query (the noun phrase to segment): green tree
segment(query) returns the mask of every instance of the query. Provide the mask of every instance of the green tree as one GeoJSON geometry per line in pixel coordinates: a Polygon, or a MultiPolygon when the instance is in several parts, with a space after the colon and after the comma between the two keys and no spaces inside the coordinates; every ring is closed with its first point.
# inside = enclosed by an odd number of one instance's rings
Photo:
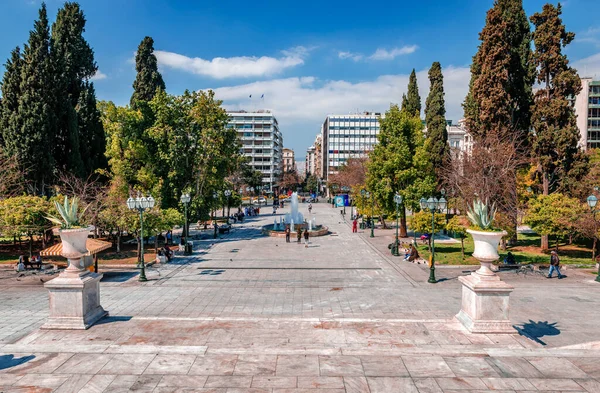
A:
{"type": "Polygon", "coordinates": [[[34,28],[30,33],[28,42],[24,49],[21,76],[19,104],[15,121],[16,127],[8,129],[4,136],[7,153],[11,156],[16,156],[34,193],[40,194],[45,193],[53,178],[54,162],[52,154],[52,146],[54,146],[55,122],[52,99],[53,95],[51,67],[49,53],[49,44],[50,36],[46,7],[43,3],[39,13],[39,18],[34,24],[34,28]]]}
{"type": "Polygon", "coordinates": [[[533,35],[535,47],[534,59],[537,70],[536,80],[542,87],[536,92],[533,110],[533,126],[535,130],[533,153],[542,173],[542,183],[544,196],[555,191],[568,192],[570,184],[577,182],[586,172],[586,160],[578,146],[579,134],[576,122],[576,116],[569,100],[581,91],[581,82],[575,69],[571,68],[566,55],[562,53],[562,48],[573,42],[575,34],[567,31],[560,17],[562,11],[560,4],[556,7],[550,4],[545,4],[541,13],[536,13],[530,18],[535,28],[533,35]]]}
{"type": "Polygon", "coordinates": [[[85,174],[89,176],[97,169],[104,169],[107,167],[106,152],[106,139],[100,113],[96,99],[94,86],[92,82],[86,81],[83,86],[76,109],[77,111],[79,131],[81,137],[80,149],[84,167],[85,174]]]}
{"type": "Polygon", "coordinates": [[[138,108],[139,102],[149,102],[155,96],[157,89],[165,90],[165,84],[161,74],[158,70],[157,60],[154,54],[154,40],[150,37],[146,36],[141,42],[138,48],[135,59],[137,76],[133,84],[134,91],[129,104],[134,108],[138,108]]]}
{"type": "Polygon", "coordinates": [[[531,61],[531,35],[529,23],[522,5],[522,0],[495,0],[493,7],[488,11],[485,25],[479,36],[481,43],[473,59],[469,92],[463,104],[467,128],[477,141],[486,135],[492,134],[518,142],[518,146],[522,151],[526,151],[530,119],[530,108],[532,103],[533,65],[531,61]]]}
{"type": "Polygon", "coordinates": [[[419,94],[415,69],[413,69],[409,77],[408,88],[406,98],[403,97],[403,102],[402,109],[406,111],[413,116],[420,117],[421,107],[421,99],[419,94]]]}
{"type": "Polygon", "coordinates": [[[586,213],[586,209],[578,200],[559,193],[554,193],[549,195],[540,195],[535,199],[529,200],[529,209],[525,217],[525,223],[529,225],[537,234],[547,236],[552,235],[556,235],[556,247],[558,250],[558,243],[560,238],[575,232],[577,228],[576,224],[580,219],[580,217],[586,213]]]}
{"type": "Polygon", "coordinates": [[[0,101],[0,147],[4,147],[4,140],[11,138],[18,133],[18,124],[16,123],[19,103],[19,98],[21,94],[21,73],[23,65],[23,60],[21,56],[20,48],[16,47],[11,53],[11,57],[7,60],[1,86],[2,98],[0,101]]]}
{"type": "Polygon", "coordinates": [[[370,160],[367,165],[367,187],[375,197],[376,203],[383,212],[392,214],[397,210],[392,198],[397,193],[403,196],[403,206],[400,211],[400,236],[406,237],[406,207],[416,210],[420,198],[435,191],[435,180],[429,156],[425,149],[422,130],[422,124],[420,119],[400,110],[397,105],[392,105],[380,122],[380,132],[378,136],[378,143],[369,156],[370,160]]]}
{"type": "MultiPolygon", "coordinates": [[[[425,211],[421,211],[413,214],[411,218],[410,225],[411,229],[415,232],[432,234],[432,216],[431,212],[425,211]]],[[[443,230],[446,224],[446,219],[445,214],[435,213],[434,218],[435,227],[434,229],[436,233],[443,230]]],[[[431,252],[431,241],[432,235],[429,238],[429,249],[431,252]]]]}
{"type": "Polygon", "coordinates": [[[307,177],[306,184],[306,189],[312,192],[318,193],[318,185],[319,185],[317,177],[313,174],[312,174],[307,177]]]}
{"type": "Polygon", "coordinates": [[[461,240],[461,250],[462,258],[465,259],[464,248],[464,239],[468,236],[466,231],[468,227],[468,221],[466,217],[462,216],[453,216],[448,222],[445,226],[446,230],[453,233],[457,237],[461,240]]]}
{"type": "Polygon", "coordinates": [[[67,1],[58,12],[56,20],[52,27],[52,34],[50,42],[51,68],[52,66],[54,95],[53,97],[54,113],[56,117],[56,127],[54,160],[58,168],[71,172],[82,177],[91,172],[84,166],[85,154],[88,153],[86,135],[81,133],[76,108],[79,102],[81,92],[86,86],[83,82],[93,76],[97,70],[93,51],[83,36],[86,22],[84,14],[77,3],[67,1]]]}
{"type": "Polygon", "coordinates": [[[46,199],[35,196],[21,196],[17,197],[9,198],[0,201],[0,230],[4,235],[13,236],[19,238],[24,235],[29,239],[29,255],[31,258],[33,251],[33,236],[40,235],[50,226],[50,222],[46,219],[50,206],[46,199]]]}
{"type": "Polygon", "coordinates": [[[425,119],[427,127],[427,137],[426,144],[436,176],[439,188],[442,182],[442,170],[450,158],[450,149],[448,143],[448,135],[446,127],[445,106],[442,69],[439,62],[434,62],[429,71],[430,89],[429,94],[426,100],[425,115],[425,119]]]}

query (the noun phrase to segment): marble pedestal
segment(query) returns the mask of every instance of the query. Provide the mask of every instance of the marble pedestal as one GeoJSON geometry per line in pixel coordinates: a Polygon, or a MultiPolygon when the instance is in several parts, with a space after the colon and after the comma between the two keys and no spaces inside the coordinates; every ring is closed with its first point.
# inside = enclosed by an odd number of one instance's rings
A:
{"type": "Polygon", "coordinates": [[[511,334],[516,332],[509,319],[509,295],[513,291],[514,287],[502,281],[497,275],[493,274],[481,275],[477,271],[468,276],[459,277],[459,280],[462,284],[462,302],[461,311],[455,316],[465,327],[470,333],[484,333],[482,334],[504,333],[511,334]]]}
{"type": "Polygon", "coordinates": [[[55,278],[47,282],[43,285],[49,290],[50,308],[50,314],[48,319],[41,329],[87,329],[99,320],[108,314],[100,304],[100,291],[99,284],[102,274],[92,273],[86,270],[70,271],[68,269],[55,278]]]}

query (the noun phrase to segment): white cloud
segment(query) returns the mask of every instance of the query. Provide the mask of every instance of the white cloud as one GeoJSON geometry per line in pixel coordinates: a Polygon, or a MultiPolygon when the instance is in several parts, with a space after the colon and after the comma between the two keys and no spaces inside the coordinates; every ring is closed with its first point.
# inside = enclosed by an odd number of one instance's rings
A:
{"type": "Polygon", "coordinates": [[[600,78],[600,53],[572,62],[571,65],[577,70],[580,77],[592,77],[596,79],[600,78]]]}
{"type": "Polygon", "coordinates": [[[99,70],[97,70],[95,74],[89,79],[92,81],[97,81],[102,80],[107,78],[107,75],[103,73],[99,70]]]}
{"type": "Polygon", "coordinates": [[[218,57],[211,60],[206,60],[198,57],[192,58],[172,52],[162,51],[154,51],[160,66],[181,70],[199,75],[208,76],[217,79],[221,79],[239,77],[262,77],[277,74],[288,68],[294,67],[302,64],[310,49],[300,46],[289,50],[282,51],[283,57],[277,58],[264,56],[260,57],[246,57],[248,56],[226,58],[218,57]]]}
{"type": "Polygon", "coordinates": [[[595,27],[590,27],[585,31],[576,34],[575,38],[575,42],[586,43],[590,43],[600,47],[600,25],[595,27]]]}
{"type": "Polygon", "coordinates": [[[377,49],[368,59],[375,60],[392,60],[398,56],[410,54],[414,53],[418,47],[417,45],[413,45],[409,46],[404,46],[400,48],[395,48],[388,50],[381,48],[377,49]]]}
{"type": "MultiPolygon", "coordinates": [[[[218,98],[223,100],[226,107],[233,110],[238,109],[251,110],[265,108],[271,109],[278,118],[283,127],[303,125],[305,129],[323,121],[327,114],[337,113],[342,114],[358,111],[366,111],[385,112],[391,103],[399,103],[407,88],[409,74],[385,75],[372,80],[354,83],[342,80],[321,81],[313,77],[297,77],[262,81],[241,85],[214,89],[218,98]],[[250,100],[248,95],[259,96],[264,94],[264,99],[259,102],[250,100]]],[[[469,67],[451,67],[443,68],[447,118],[456,121],[462,117],[463,111],[461,105],[467,92],[470,76],[469,67]]],[[[421,70],[417,74],[423,106],[428,93],[429,83],[426,70],[421,70]]],[[[319,131],[314,126],[310,133],[315,133],[319,131]]]]}
{"type": "Polygon", "coordinates": [[[356,62],[361,60],[363,57],[363,55],[362,54],[354,53],[347,51],[339,51],[338,53],[338,57],[341,59],[351,59],[356,62]]]}

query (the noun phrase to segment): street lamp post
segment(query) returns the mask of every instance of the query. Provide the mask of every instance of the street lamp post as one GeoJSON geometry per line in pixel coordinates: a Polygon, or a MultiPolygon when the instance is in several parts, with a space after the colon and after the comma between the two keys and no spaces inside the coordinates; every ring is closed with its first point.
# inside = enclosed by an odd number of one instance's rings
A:
{"type": "Polygon", "coordinates": [[[190,195],[187,192],[186,194],[182,194],[180,200],[183,205],[184,203],[185,219],[185,224],[183,234],[183,235],[187,240],[189,231],[188,224],[188,211],[187,213],[188,204],[190,203],[191,199],[190,195]]]}
{"type": "Polygon", "coordinates": [[[225,189],[224,194],[226,198],[227,204],[227,212],[228,222],[229,224],[230,206],[230,197],[232,193],[232,191],[230,190],[226,190],[225,189]]]}
{"type": "Polygon", "coordinates": [[[392,248],[392,254],[395,256],[399,256],[399,238],[398,240],[399,232],[399,207],[402,203],[403,199],[401,195],[397,194],[394,197],[394,201],[396,205],[396,231],[395,244],[395,248],[392,248]]]}
{"type": "Polygon", "coordinates": [[[138,210],[140,217],[140,230],[141,250],[140,261],[141,259],[139,281],[147,281],[145,273],[144,248],[143,216],[143,212],[147,209],[151,209],[155,206],[155,201],[151,195],[147,197],[139,196],[135,198],[130,197],[127,201],[127,205],[130,210],[138,210]]]}
{"type": "MultiPolygon", "coordinates": [[[[598,200],[596,196],[592,194],[587,199],[587,203],[591,210],[593,215],[594,221],[594,226],[595,224],[595,219],[596,207],[598,200]]],[[[597,276],[595,281],[600,282],[600,264],[599,266],[597,276]]],[[[593,257],[595,257],[595,247],[592,253],[593,257]]],[[[596,242],[594,242],[594,246],[596,246],[596,242]]]]}
{"type": "Polygon", "coordinates": [[[364,210],[366,210],[365,205],[365,200],[366,191],[365,189],[361,189],[360,193],[361,195],[362,204],[361,205],[361,217],[362,223],[361,225],[363,229],[365,228],[364,223],[364,210]]]}
{"type": "Polygon", "coordinates": [[[369,193],[367,190],[366,194],[367,200],[368,198],[371,202],[371,216],[370,214],[371,221],[370,219],[371,226],[370,224],[371,228],[370,237],[373,238],[374,236],[374,217],[373,219],[374,211],[374,201],[371,197],[370,191],[369,193]]]}
{"type": "MultiPolygon", "coordinates": [[[[218,226],[216,222],[216,206],[213,210],[213,223],[214,231],[213,238],[216,239],[217,235],[217,228],[218,226]]],[[[214,201],[216,201],[218,197],[218,193],[214,191],[213,196],[214,201]]]]}
{"type": "Polygon", "coordinates": [[[442,196],[439,200],[433,196],[428,199],[422,198],[420,200],[420,205],[423,210],[427,209],[431,211],[432,215],[431,249],[431,254],[430,275],[427,283],[436,283],[437,281],[435,277],[435,244],[434,240],[435,224],[435,212],[438,210],[442,211],[446,208],[447,204],[446,199],[442,196]]]}

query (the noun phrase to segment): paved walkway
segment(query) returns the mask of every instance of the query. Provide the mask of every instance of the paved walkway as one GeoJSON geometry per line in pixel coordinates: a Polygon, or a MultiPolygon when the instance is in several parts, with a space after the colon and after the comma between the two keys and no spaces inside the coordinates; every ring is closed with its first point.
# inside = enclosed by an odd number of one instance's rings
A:
{"type": "Polygon", "coordinates": [[[139,283],[134,272],[108,272],[101,286],[102,304],[112,315],[87,331],[47,331],[38,329],[47,316],[47,293],[39,281],[29,279],[25,285],[7,272],[0,280],[0,392],[16,391],[103,392],[137,391],[158,392],[192,391],[205,392],[349,392],[494,392],[557,391],[600,392],[600,345],[594,344],[599,318],[600,288],[589,277],[569,272],[568,280],[557,281],[503,274],[517,288],[511,297],[511,317],[521,334],[509,335],[471,335],[452,319],[460,307],[460,287],[456,277],[471,269],[437,269],[438,285],[426,284],[428,272],[423,265],[408,264],[390,256],[387,247],[394,233],[377,230],[374,240],[366,234],[353,234],[336,210],[324,204],[313,204],[316,220],[330,227],[333,235],[311,239],[310,247],[260,235],[261,226],[274,220],[270,215],[253,218],[220,239],[197,241],[195,257],[148,269],[149,283],[139,283]]]}

